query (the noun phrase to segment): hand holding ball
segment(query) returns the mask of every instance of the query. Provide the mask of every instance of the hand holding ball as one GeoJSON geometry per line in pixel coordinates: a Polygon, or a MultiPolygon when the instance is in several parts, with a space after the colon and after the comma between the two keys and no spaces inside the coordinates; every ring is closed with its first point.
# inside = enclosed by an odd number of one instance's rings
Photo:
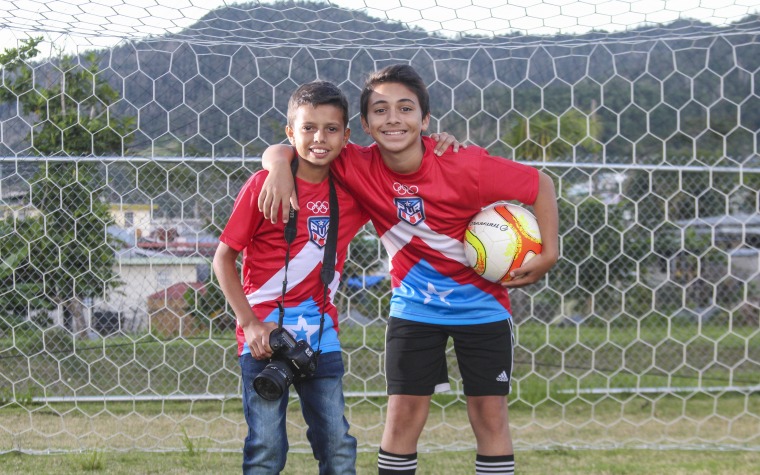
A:
{"type": "Polygon", "coordinates": [[[482,277],[493,282],[506,282],[511,279],[510,272],[518,268],[540,253],[542,249],[541,238],[537,221],[533,214],[520,206],[504,203],[495,203],[485,208],[473,217],[467,228],[465,235],[465,255],[469,265],[482,277]]]}

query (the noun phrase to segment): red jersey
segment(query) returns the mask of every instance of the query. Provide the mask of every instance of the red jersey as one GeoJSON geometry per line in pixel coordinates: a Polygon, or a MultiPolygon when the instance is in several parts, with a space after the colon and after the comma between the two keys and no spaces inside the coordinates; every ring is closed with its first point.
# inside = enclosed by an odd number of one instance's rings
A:
{"type": "MultiPolygon", "coordinates": [[[[339,224],[335,278],[329,286],[329,293],[325,308],[325,324],[321,344],[317,345],[319,322],[323,304],[324,287],[320,275],[329,222],[329,183],[327,179],[317,185],[296,178],[300,210],[297,217],[297,234],[290,247],[290,260],[287,271],[287,292],[285,298],[285,327],[300,340],[307,340],[312,347],[327,352],[340,350],[338,338],[338,314],[331,300],[337,288],[351,240],[368,219],[363,209],[345,189],[336,182],[336,192],[339,204],[339,224]]],[[[256,316],[262,321],[278,321],[279,316],[276,302],[281,296],[287,244],[284,238],[284,223],[271,224],[258,209],[257,200],[268,172],[261,170],[252,176],[240,190],[228,222],[219,240],[236,250],[243,252],[243,289],[256,316]]],[[[238,324],[237,331],[238,355],[249,352],[242,329],[238,324]]]]}
{"type": "Polygon", "coordinates": [[[433,153],[435,142],[428,137],[422,137],[425,151],[420,168],[411,174],[396,174],[384,164],[378,146],[361,147],[349,144],[331,165],[332,172],[367,211],[391,259],[392,294],[390,316],[430,323],[457,324],[475,324],[502,320],[510,317],[508,294],[502,286],[481,278],[466,264],[463,241],[466,228],[471,218],[485,206],[497,201],[514,200],[531,205],[536,199],[539,183],[537,169],[509,160],[491,156],[482,148],[471,145],[455,154],[449,150],[439,157],[433,153]]]}

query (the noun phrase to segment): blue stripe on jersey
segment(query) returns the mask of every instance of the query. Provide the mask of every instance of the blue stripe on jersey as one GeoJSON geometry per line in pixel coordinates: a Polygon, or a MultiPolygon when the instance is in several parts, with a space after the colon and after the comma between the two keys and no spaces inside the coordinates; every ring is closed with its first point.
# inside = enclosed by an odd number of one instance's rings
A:
{"type": "MultiPolygon", "coordinates": [[[[313,349],[321,349],[323,353],[338,351],[341,350],[337,332],[334,327],[332,318],[329,314],[325,314],[325,321],[321,343],[318,347],[320,313],[318,304],[311,298],[295,307],[289,307],[285,308],[284,327],[294,336],[296,340],[307,340],[313,349]]],[[[277,323],[279,319],[279,310],[276,309],[266,317],[264,321],[277,323]]],[[[251,353],[246,341],[241,354],[251,353]]]]}
{"type": "Polygon", "coordinates": [[[440,273],[424,260],[420,260],[410,270],[401,282],[399,287],[393,289],[390,316],[425,323],[453,325],[466,325],[488,323],[508,319],[512,316],[494,296],[470,284],[461,284],[440,273]]]}

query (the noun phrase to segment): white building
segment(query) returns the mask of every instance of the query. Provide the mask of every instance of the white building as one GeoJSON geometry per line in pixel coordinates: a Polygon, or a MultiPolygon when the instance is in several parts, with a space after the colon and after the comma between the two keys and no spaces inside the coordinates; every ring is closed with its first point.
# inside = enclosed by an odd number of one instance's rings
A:
{"type": "Polygon", "coordinates": [[[176,283],[184,282],[193,283],[204,280],[209,271],[209,259],[197,256],[174,256],[133,247],[117,252],[114,271],[122,281],[122,285],[113,290],[106,301],[95,302],[95,308],[101,311],[121,314],[122,321],[121,326],[127,331],[139,331],[147,326],[147,297],[176,283]]]}
{"type": "Polygon", "coordinates": [[[123,230],[130,235],[128,243],[132,244],[142,237],[148,235],[151,230],[152,216],[157,207],[157,205],[132,203],[111,203],[109,206],[109,211],[112,218],[114,220],[113,225],[123,230]]]}

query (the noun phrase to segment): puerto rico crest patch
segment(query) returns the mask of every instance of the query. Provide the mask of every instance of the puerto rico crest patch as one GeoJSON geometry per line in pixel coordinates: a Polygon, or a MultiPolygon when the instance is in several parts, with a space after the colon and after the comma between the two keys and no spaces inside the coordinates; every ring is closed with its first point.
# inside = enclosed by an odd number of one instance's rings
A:
{"type": "Polygon", "coordinates": [[[312,216],[307,218],[307,223],[309,235],[309,240],[321,248],[325,247],[329,225],[329,217],[312,216]]]}
{"type": "Polygon", "coordinates": [[[398,218],[412,225],[416,225],[425,220],[424,203],[421,197],[411,197],[407,198],[393,198],[398,211],[398,218]]]}

